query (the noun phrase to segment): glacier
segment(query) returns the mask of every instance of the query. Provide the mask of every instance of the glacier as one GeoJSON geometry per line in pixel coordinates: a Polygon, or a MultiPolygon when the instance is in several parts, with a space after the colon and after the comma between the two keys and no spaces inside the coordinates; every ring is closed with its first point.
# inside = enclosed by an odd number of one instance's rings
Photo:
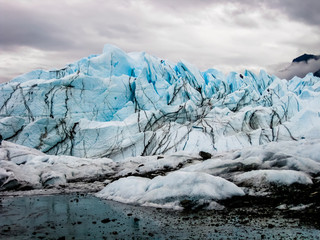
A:
{"type": "Polygon", "coordinates": [[[89,56],[58,70],[36,70],[22,75],[0,85],[0,133],[4,140],[0,148],[0,191],[11,191],[37,189],[84,189],[95,192],[102,198],[149,206],[157,206],[179,208],[186,198],[190,200],[220,208],[219,200],[245,194],[258,194],[267,192],[275,186],[311,185],[319,180],[320,170],[319,138],[320,134],[320,78],[309,74],[302,78],[295,77],[289,81],[268,75],[263,69],[258,75],[247,70],[242,73],[232,72],[226,75],[215,69],[201,71],[186,61],[175,63],[155,57],[143,52],[126,53],[117,47],[106,44],[101,54],[89,56]],[[162,198],[167,189],[171,190],[167,198],[162,198]],[[226,191],[218,192],[222,185],[226,191]]]}
{"type": "Polygon", "coordinates": [[[193,152],[204,151],[211,153],[243,148],[253,145],[260,145],[273,141],[296,140],[306,138],[317,138],[320,132],[319,119],[319,78],[309,75],[302,79],[296,77],[290,81],[282,80],[263,71],[258,75],[246,70],[243,74],[233,72],[226,76],[215,69],[200,72],[197,68],[186,62],[173,63],[151,56],[146,53],[126,53],[114,46],[106,45],[101,55],[93,55],[68,65],[64,69],[50,71],[38,70],[22,75],[6,83],[0,85],[0,131],[4,139],[19,144],[37,149],[47,154],[94,158],[108,157],[119,160],[127,157],[169,154],[179,151],[193,152]]]}

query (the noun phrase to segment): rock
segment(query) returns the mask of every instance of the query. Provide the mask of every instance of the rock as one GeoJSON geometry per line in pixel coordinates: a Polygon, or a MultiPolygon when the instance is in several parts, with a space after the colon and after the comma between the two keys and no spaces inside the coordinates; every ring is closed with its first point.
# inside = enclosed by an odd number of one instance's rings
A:
{"type": "Polygon", "coordinates": [[[102,223],[109,223],[111,220],[108,218],[101,220],[102,223]]]}
{"type": "Polygon", "coordinates": [[[201,151],[200,150],[199,154],[202,158],[204,160],[210,159],[212,156],[213,155],[207,152],[201,151]]]}

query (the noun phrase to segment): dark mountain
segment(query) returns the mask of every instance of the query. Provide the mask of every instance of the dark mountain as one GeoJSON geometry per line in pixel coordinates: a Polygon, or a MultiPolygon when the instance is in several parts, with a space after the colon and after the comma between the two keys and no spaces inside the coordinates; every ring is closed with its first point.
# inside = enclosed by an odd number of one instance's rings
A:
{"type": "Polygon", "coordinates": [[[306,53],[294,59],[292,62],[297,62],[295,63],[303,62],[308,63],[309,60],[318,60],[320,59],[320,55],[317,55],[307,54],[306,53]]]}
{"type": "MultiPolygon", "coordinates": [[[[303,70],[305,67],[302,65],[301,64],[305,64],[305,66],[308,66],[312,69],[309,69],[305,72],[304,72],[300,75],[302,76],[308,73],[309,72],[313,72],[314,76],[320,77],[320,55],[306,54],[306,53],[302,55],[294,59],[293,58],[292,64],[300,64],[298,65],[295,66],[299,66],[300,71],[304,71],[303,70]],[[310,60],[318,61],[316,63],[314,62],[310,63],[310,60]]],[[[296,75],[300,76],[297,74],[296,74],[296,75]]]]}

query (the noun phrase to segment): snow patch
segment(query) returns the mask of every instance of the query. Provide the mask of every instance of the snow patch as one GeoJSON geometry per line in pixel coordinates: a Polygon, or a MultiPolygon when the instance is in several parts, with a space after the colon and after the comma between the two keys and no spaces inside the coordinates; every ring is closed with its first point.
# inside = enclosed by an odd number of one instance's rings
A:
{"type": "Polygon", "coordinates": [[[291,170],[255,170],[236,175],[233,180],[239,184],[241,184],[252,185],[256,187],[262,187],[266,185],[266,184],[285,185],[290,185],[295,183],[302,184],[311,184],[313,183],[310,177],[305,173],[297,171],[291,170]]]}
{"type": "Polygon", "coordinates": [[[245,194],[241,189],[234,184],[222,178],[209,175],[205,173],[176,171],[165,176],[159,176],[153,179],[149,179],[138,177],[131,177],[123,178],[110,184],[101,191],[95,195],[98,197],[126,203],[153,206],[181,208],[181,201],[188,200],[192,201],[207,200],[214,201],[229,198],[233,196],[241,196],[245,194]]]}

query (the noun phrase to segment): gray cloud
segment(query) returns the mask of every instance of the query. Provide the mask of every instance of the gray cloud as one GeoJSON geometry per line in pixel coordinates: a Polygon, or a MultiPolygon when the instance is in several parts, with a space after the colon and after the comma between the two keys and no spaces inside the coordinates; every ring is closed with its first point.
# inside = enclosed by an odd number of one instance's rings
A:
{"type": "Polygon", "coordinates": [[[25,8],[7,1],[1,3],[0,18],[0,30],[2,34],[0,36],[0,46],[4,49],[11,49],[17,47],[26,46],[48,50],[54,50],[72,46],[71,41],[67,38],[66,31],[62,28],[61,22],[57,21],[54,21],[42,11],[35,11],[29,8],[25,8]]]}
{"type": "Polygon", "coordinates": [[[184,59],[203,69],[211,67],[219,67],[230,70],[247,68],[252,69],[257,69],[267,65],[292,59],[304,51],[315,53],[320,52],[319,45],[320,29],[314,24],[319,20],[315,10],[319,8],[318,0],[307,0],[303,2],[295,0],[265,0],[261,1],[255,0],[164,0],[160,1],[146,0],[81,0],[57,0],[53,1],[33,0],[22,0],[14,1],[0,0],[0,82],[19,74],[38,68],[56,68],[94,53],[100,53],[105,43],[115,44],[127,52],[134,51],[145,51],[151,54],[174,61],[184,59]],[[308,34],[308,40],[304,39],[308,34]]]}
{"type": "Polygon", "coordinates": [[[207,7],[208,5],[229,4],[233,4],[237,7],[236,11],[231,12],[229,13],[236,14],[244,14],[248,12],[253,11],[257,9],[263,9],[267,15],[270,10],[277,10],[287,15],[291,19],[306,22],[304,23],[315,25],[319,25],[320,21],[320,16],[319,12],[320,6],[320,0],[304,0],[303,2],[300,0],[199,0],[177,0],[173,1],[169,0],[156,1],[148,0],[159,7],[170,9],[176,12],[180,12],[187,9],[193,11],[198,9],[207,7]]]}
{"type": "MultiPolygon", "coordinates": [[[[132,23],[140,20],[132,14],[125,16],[125,10],[113,9],[116,5],[111,4],[110,1],[105,4],[99,1],[95,1],[95,4],[83,4],[86,2],[81,2],[68,5],[64,4],[60,1],[53,1],[49,2],[43,1],[33,1],[37,3],[32,8],[27,4],[17,4],[13,2],[2,2],[0,10],[0,29],[1,33],[6,33],[0,35],[0,46],[4,49],[26,46],[49,51],[53,50],[58,51],[65,51],[74,48],[80,49],[83,47],[94,44],[96,37],[120,38],[125,35],[137,38],[137,31],[133,31],[138,27],[132,23]],[[123,23],[120,19],[127,17],[127,22],[123,23]]],[[[103,48],[100,43],[99,49],[103,48]]]]}
{"type": "Polygon", "coordinates": [[[302,21],[308,24],[313,24],[311,25],[319,26],[320,20],[320,16],[319,12],[320,6],[320,1],[318,0],[306,0],[302,1],[298,0],[264,0],[265,4],[273,8],[283,12],[288,15],[288,17],[294,20],[302,21]]]}
{"type": "Polygon", "coordinates": [[[81,47],[81,42],[91,42],[88,38],[88,29],[97,33],[99,37],[105,37],[113,39],[127,37],[134,39],[138,39],[144,37],[148,34],[148,29],[161,27],[161,22],[164,21],[164,25],[171,24],[164,19],[155,22],[145,18],[145,12],[135,12],[137,5],[148,5],[154,8],[149,11],[166,11],[170,10],[178,17],[180,16],[185,19],[185,13],[190,18],[193,12],[196,19],[199,17],[196,12],[211,6],[223,5],[227,6],[222,17],[224,22],[251,28],[259,27],[258,22],[247,14],[260,9],[266,12],[265,17],[270,17],[270,9],[276,9],[286,14],[293,19],[300,20],[310,24],[318,24],[320,21],[320,15],[318,11],[320,4],[319,0],[305,0],[302,5],[300,0],[266,0],[262,1],[254,0],[229,0],[225,1],[221,0],[177,0],[173,1],[169,0],[155,1],[150,0],[140,1],[128,1],[128,0],[116,1],[112,0],[106,1],[95,0],[97,1],[71,2],[66,5],[59,1],[31,1],[31,4],[18,4],[13,1],[1,1],[0,16],[0,31],[5,34],[0,34],[0,47],[7,48],[23,45],[48,50],[61,50],[73,47],[81,47]],[[229,7],[231,4],[233,8],[229,7]]]}
{"type": "Polygon", "coordinates": [[[277,72],[276,71],[276,75],[282,78],[287,79],[292,79],[294,76],[303,77],[307,74],[309,73],[313,73],[319,70],[320,70],[320,59],[318,60],[310,60],[306,63],[307,62],[294,62],[292,63],[287,67],[277,72]]]}

